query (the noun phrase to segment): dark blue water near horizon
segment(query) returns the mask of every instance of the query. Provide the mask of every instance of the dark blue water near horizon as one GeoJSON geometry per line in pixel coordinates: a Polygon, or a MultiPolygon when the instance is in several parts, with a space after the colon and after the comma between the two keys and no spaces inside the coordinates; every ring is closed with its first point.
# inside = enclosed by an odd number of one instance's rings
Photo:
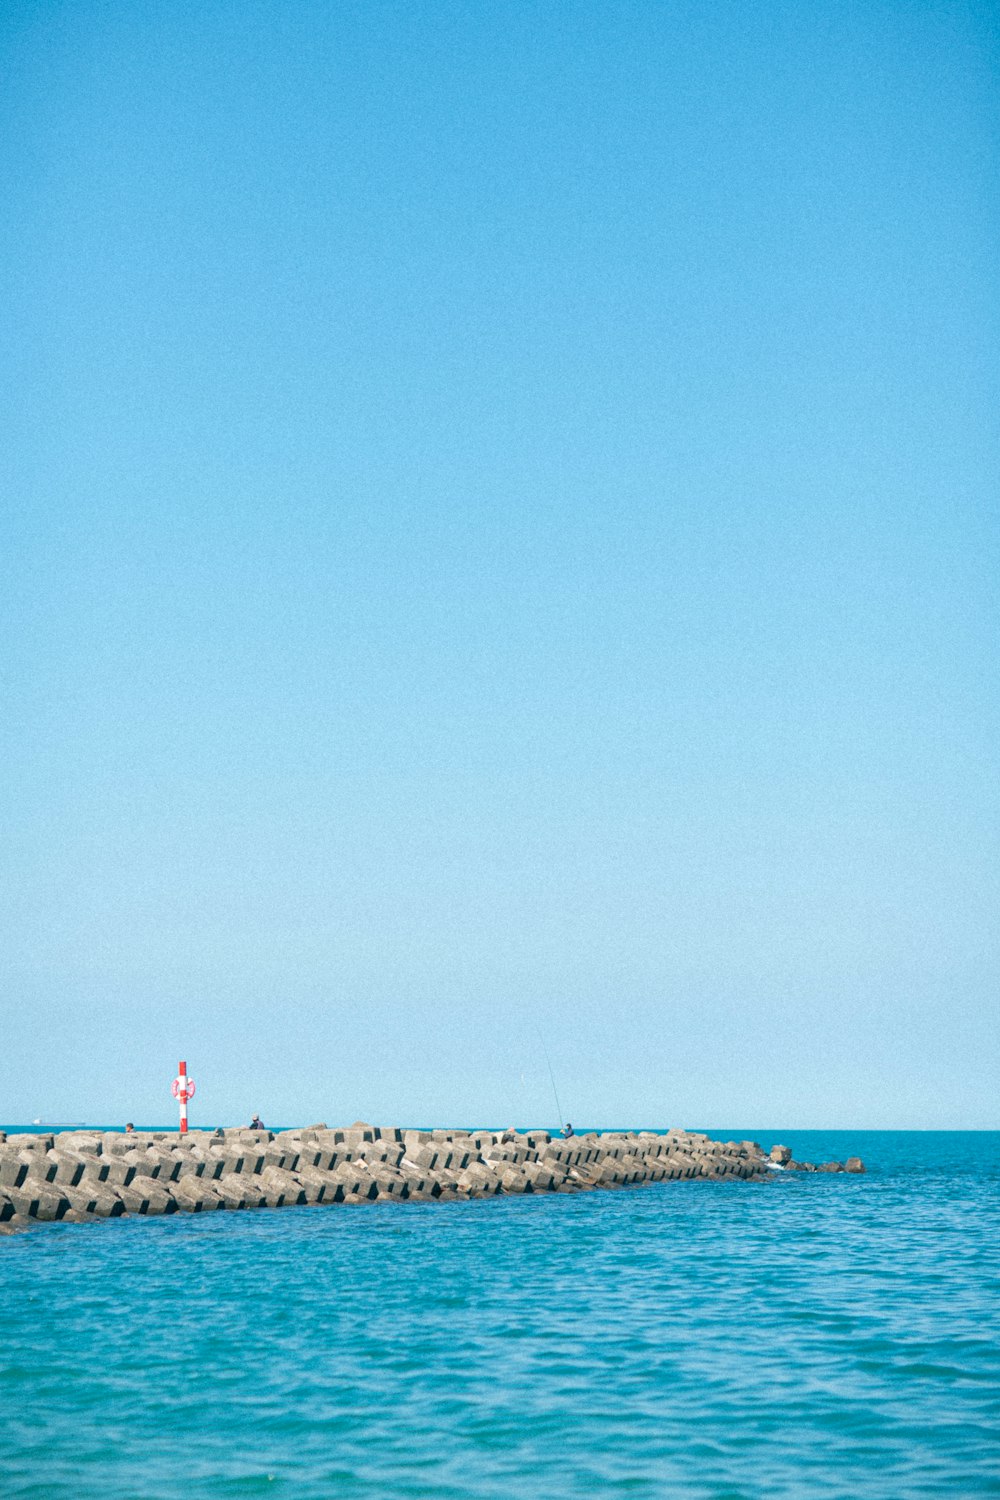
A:
{"type": "Polygon", "coordinates": [[[729,1500],[808,1496],[883,1500],[1000,1495],[1000,1132],[767,1131],[732,1128],[709,1134],[790,1144],[800,1160],[864,1156],[866,1176],[777,1174],[768,1184],[677,1182],[587,1195],[229,1213],[52,1226],[0,1242],[0,1493],[17,1500],[150,1500],[264,1495],[299,1500],[441,1497],[445,1500],[574,1500],[604,1496],[729,1500]]]}

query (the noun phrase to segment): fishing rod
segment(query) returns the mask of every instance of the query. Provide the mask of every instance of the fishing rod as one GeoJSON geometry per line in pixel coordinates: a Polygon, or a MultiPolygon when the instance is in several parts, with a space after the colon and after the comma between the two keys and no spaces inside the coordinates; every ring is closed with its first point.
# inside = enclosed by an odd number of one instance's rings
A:
{"type": "Polygon", "coordinates": [[[540,1043],[547,1065],[556,1105],[559,1127],[561,1131],[563,1122],[563,1116],[556,1086],[553,1069],[547,1048],[540,1029],[536,1024],[536,1029],[540,1043]]]}

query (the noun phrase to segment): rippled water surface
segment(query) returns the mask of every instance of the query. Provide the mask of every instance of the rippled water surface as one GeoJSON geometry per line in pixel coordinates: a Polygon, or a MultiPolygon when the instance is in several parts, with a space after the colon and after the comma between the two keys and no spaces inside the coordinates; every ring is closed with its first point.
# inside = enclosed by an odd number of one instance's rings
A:
{"type": "Polygon", "coordinates": [[[315,1208],[56,1226],[0,1242],[0,1492],[40,1500],[176,1500],[176,1496],[361,1497],[693,1497],[967,1497],[1000,1493],[1000,1134],[786,1133],[778,1137],[814,1161],[859,1150],[871,1168],[865,1177],[782,1175],[769,1184],[671,1182],[629,1190],[453,1204],[315,1208]]]}

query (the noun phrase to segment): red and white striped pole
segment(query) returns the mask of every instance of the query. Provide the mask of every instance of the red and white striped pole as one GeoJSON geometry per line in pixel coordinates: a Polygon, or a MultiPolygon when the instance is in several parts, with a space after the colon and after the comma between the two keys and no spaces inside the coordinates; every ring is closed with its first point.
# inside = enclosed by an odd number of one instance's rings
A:
{"type": "Polygon", "coordinates": [[[186,1133],[188,1129],[187,1112],[187,1102],[195,1094],[195,1084],[193,1078],[189,1078],[187,1074],[187,1066],[185,1061],[181,1061],[179,1065],[179,1072],[173,1083],[172,1092],[179,1102],[179,1127],[180,1133],[186,1133]]]}

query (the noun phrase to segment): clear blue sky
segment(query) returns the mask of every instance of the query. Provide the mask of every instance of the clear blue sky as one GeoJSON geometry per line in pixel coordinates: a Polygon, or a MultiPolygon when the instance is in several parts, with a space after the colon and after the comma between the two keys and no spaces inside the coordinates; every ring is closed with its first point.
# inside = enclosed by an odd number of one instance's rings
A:
{"type": "Polygon", "coordinates": [[[3,203],[2,838],[0,1120],[175,1117],[168,1085],[182,1055],[199,1082],[192,1119],[554,1122],[543,1035],[567,1114],[584,1123],[998,1127],[997,240],[997,7],[980,3],[304,3],[42,4],[8,6],[0,22],[3,203]]]}

